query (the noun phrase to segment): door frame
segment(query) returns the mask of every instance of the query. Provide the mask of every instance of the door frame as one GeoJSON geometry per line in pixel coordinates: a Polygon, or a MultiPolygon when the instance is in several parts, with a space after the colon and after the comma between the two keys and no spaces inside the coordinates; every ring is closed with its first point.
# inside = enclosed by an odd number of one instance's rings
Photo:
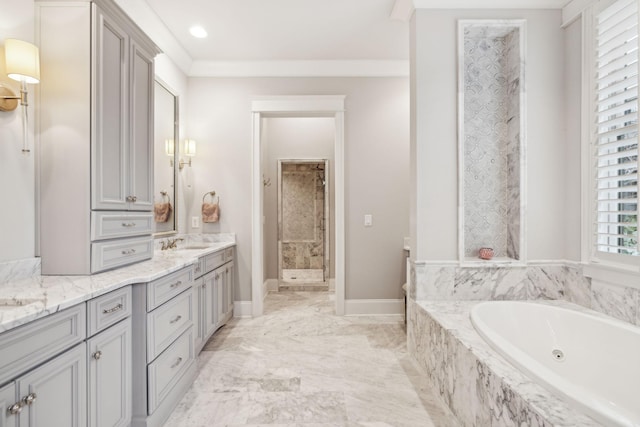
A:
{"type": "Polygon", "coordinates": [[[344,95],[322,95],[318,96],[274,96],[254,98],[251,103],[252,121],[252,256],[251,260],[252,274],[252,316],[257,317],[263,315],[264,283],[264,210],[263,201],[264,197],[262,161],[262,117],[333,117],[335,122],[334,160],[335,190],[335,227],[334,231],[335,253],[335,309],[337,315],[344,315],[345,295],[345,218],[344,189],[345,185],[344,166],[345,151],[344,130],[344,95]]]}
{"type": "Polygon", "coordinates": [[[278,286],[283,279],[282,256],[283,225],[282,210],[283,172],[282,170],[283,164],[324,164],[324,177],[323,214],[323,280],[328,283],[330,272],[330,255],[331,251],[330,226],[330,214],[331,210],[330,201],[330,164],[329,159],[323,158],[306,158],[304,159],[282,158],[278,159],[277,192],[277,220],[278,230],[277,234],[278,250],[277,264],[278,274],[278,286]]]}

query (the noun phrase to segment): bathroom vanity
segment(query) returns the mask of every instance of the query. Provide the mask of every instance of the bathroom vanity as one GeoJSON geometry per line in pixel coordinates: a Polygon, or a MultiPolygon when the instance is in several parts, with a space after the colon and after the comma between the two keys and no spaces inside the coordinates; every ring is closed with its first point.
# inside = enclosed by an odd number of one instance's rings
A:
{"type": "Polygon", "coordinates": [[[153,259],[107,272],[88,276],[38,276],[7,283],[0,288],[0,373],[0,425],[4,427],[29,426],[35,427],[50,426],[53,418],[57,425],[109,427],[118,426],[161,426],[194,380],[196,373],[196,357],[208,338],[231,318],[233,310],[234,241],[203,244],[197,249],[157,251],[153,259]]]}

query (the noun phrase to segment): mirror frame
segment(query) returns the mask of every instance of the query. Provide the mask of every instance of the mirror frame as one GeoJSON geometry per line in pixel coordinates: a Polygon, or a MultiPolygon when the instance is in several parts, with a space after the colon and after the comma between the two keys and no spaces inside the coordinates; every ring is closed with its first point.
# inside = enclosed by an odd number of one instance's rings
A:
{"type": "MultiPolygon", "coordinates": [[[[175,144],[173,160],[173,215],[173,220],[174,226],[173,230],[152,233],[155,239],[178,234],[178,197],[179,163],[179,97],[173,89],[156,75],[154,85],[158,84],[173,96],[174,100],[174,120],[173,133],[175,144]]],[[[154,172],[154,186],[155,187],[155,170],[154,172]]],[[[155,107],[155,95],[154,97],[154,109],[155,107]]],[[[154,116],[154,128],[155,126],[155,114],[154,116]]],[[[154,194],[155,196],[156,189],[154,188],[154,194]]],[[[155,134],[154,136],[154,145],[155,143],[155,134]]]]}

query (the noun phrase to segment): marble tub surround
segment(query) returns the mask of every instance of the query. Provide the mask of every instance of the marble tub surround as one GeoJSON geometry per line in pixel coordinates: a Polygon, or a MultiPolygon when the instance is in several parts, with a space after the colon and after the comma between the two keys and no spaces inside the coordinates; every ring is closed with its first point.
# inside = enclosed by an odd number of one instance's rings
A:
{"type": "Polygon", "coordinates": [[[222,426],[335,427],[388,427],[456,427],[458,423],[435,395],[424,375],[407,353],[403,322],[394,317],[375,316],[339,317],[334,315],[333,295],[325,292],[279,292],[266,295],[264,316],[256,319],[233,319],[208,342],[198,358],[199,375],[164,427],[222,426]]]}
{"type": "Polygon", "coordinates": [[[0,301],[8,304],[0,304],[0,333],[96,297],[130,284],[148,282],[185,267],[195,264],[200,256],[235,245],[235,242],[210,242],[207,249],[156,251],[152,259],[113,270],[88,276],[34,276],[6,282],[0,286],[0,301]],[[23,301],[24,305],[16,305],[23,301]]]}
{"type": "Polygon", "coordinates": [[[579,264],[559,263],[535,264],[531,263],[525,267],[502,266],[490,264],[484,267],[461,267],[457,263],[445,264],[437,264],[413,262],[411,267],[412,285],[410,291],[410,297],[417,301],[428,300],[503,300],[568,299],[572,302],[585,305],[588,298],[586,294],[591,282],[582,274],[582,268],[579,264]]]}
{"type": "Polygon", "coordinates": [[[19,260],[4,262],[0,263],[0,286],[9,282],[40,275],[41,269],[41,260],[38,256],[33,258],[28,258],[19,260]]]}
{"type": "MultiPolygon", "coordinates": [[[[409,307],[408,347],[410,353],[426,371],[428,378],[463,426],[519,425],[534,426],[572,426],[591,427],[601,425],[575,409],[538,384],[534,382],[495,352],[477,333],[471,323],[469,316],[470,310],[478,301],[449,301],[419,302],[411,301],[409,307]]],[[[591,310],[563,301],[545,302],[583,311],[591,310]]]]}

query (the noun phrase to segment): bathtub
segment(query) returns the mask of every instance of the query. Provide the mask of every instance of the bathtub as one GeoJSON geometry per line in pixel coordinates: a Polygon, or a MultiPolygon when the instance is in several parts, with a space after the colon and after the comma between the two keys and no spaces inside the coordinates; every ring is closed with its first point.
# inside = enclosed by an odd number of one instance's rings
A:
{"type": "Polygon", "coordinates": [[[492,347],[509,361],[542,385],[599,422],[607,426],[640,426],[640,328],[614,320],[547,304],[515,301],[491,301],[477,304],[471,311],[471,321],[478,332],[492,347]]]}

